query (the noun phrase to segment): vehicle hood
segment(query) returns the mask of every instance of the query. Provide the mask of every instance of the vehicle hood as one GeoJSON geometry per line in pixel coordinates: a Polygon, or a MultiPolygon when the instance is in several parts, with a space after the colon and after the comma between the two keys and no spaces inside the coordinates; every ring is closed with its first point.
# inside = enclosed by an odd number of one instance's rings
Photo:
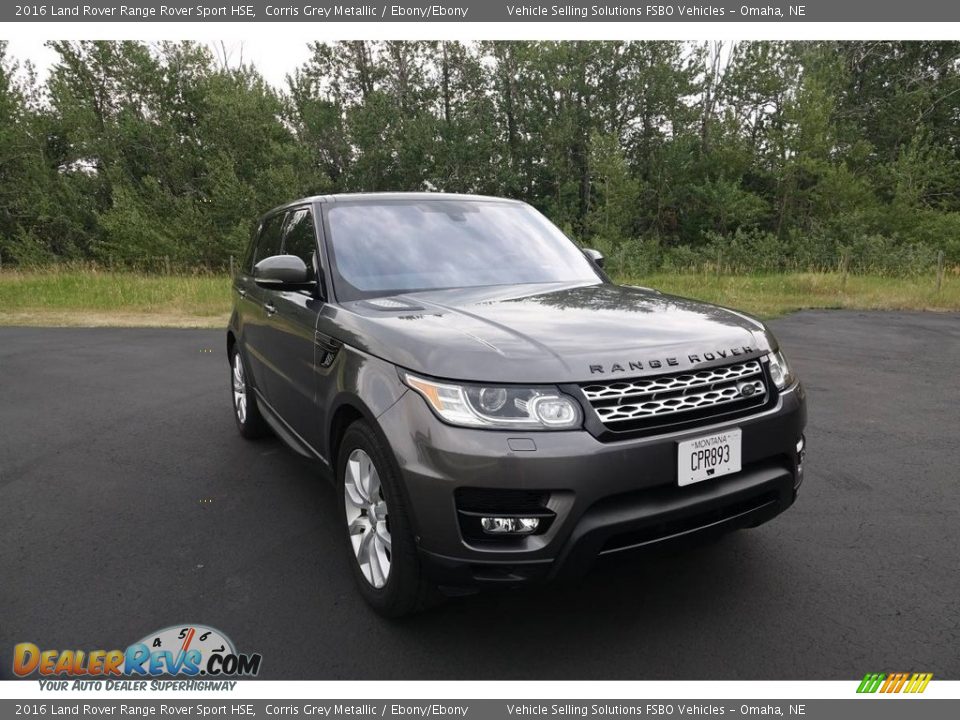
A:
{"type": "Polygon", "coordinates": [[[526,285],[419,292],[347,303],[340,308],[335,321],[346,332],[343,341],[414,372],[439,378],[506,383],[563,383],[657,374],[724,363],[739,355],[758,355],[770,349],[762,322],[725,308],[641,288],[602,283],[585,285],[526,285]]]}

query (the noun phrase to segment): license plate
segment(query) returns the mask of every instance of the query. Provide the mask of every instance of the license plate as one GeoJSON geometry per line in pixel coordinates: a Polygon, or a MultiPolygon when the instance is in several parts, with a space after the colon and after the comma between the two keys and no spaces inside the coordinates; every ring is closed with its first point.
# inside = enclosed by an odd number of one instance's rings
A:
{"type": "Polygon", "coordinates": [[[678,443],[678,485],[684,486],[741,471],[741,429],[736,428],[684,441],[678,443]]]}

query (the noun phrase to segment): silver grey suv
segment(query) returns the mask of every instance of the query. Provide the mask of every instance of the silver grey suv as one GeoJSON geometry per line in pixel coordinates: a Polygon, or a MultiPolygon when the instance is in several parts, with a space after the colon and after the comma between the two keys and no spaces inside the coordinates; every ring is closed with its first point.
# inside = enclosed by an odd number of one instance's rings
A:
{"type": "Polygon", "coordinates": [[[524,203],[499,198],[419,193],[320,196],[295,201],[263,215],[233,284],[234,306],[227,337],[236,424],[247,439],[273,432],[298,452],[316,460],[340,491],[344,542],[361,593],[377,611],[395,617],[416,610],[438,593],[511,586],[578,575],[599,557],[616,555],[673,540],[761,524],[792,505],[803,477],[805,394],[770,332],[761,322],[733,310],[610,282],[598,252],[580,249],[542,215],[524,203]]]}

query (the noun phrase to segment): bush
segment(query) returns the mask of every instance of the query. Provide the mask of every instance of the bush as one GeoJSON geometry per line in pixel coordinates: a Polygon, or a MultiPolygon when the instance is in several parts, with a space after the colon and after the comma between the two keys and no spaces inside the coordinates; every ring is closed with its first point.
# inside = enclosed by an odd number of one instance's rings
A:
{"type": "MultiPolygon", "coordinates": [[[[813,234],[806,236],[794,232],[782,241],[772,233],[759,230],[739,230],[730,234],[707,233],[705,244],[699,247],[684,245],[665,247],[656,239],[632,239],[615,242],[597,237],[587,243],[606,254],[608,271],[616,275],[639,276],[660,272],[686,273],[717,272],[720,262],[720,272],[730,274],[839,271],[844,255],[849,254],[848,271],[852,273],[900,277],[912,277],[935,272],[939,250],[931,244],[920,242],[899,242],[893,238],[876,234],[856,236],[845,243],[828,237],[821,228],[813,234]]],[[[957,265],[947,252],[947,266],[957,265]]]]}

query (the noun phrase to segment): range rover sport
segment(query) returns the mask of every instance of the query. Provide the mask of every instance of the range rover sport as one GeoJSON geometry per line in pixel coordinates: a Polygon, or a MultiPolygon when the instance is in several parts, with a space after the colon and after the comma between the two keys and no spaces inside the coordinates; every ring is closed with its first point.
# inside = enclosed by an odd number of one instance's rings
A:
{"type": "Polygon", "coordinates": [[[580,249],[536,210],[521,202],[497,198],[429,193],[312,196],[264,214],[233,282],[234,305],[227,336],[235,421],[243,437],[254,439],[272,431],[295,450],[317,461],[337,486],[344,542],[360,592],[377,611],[394,617],[416,610],[439,588],[451,593],[491,586],[508,587],[578,575],[597,558],[687,537],[759,525],[792,505],[803,478],[805,395],[768,328],[745,314],[644,288],[615,285],[604,272],[601,253],[580,249]]]}

